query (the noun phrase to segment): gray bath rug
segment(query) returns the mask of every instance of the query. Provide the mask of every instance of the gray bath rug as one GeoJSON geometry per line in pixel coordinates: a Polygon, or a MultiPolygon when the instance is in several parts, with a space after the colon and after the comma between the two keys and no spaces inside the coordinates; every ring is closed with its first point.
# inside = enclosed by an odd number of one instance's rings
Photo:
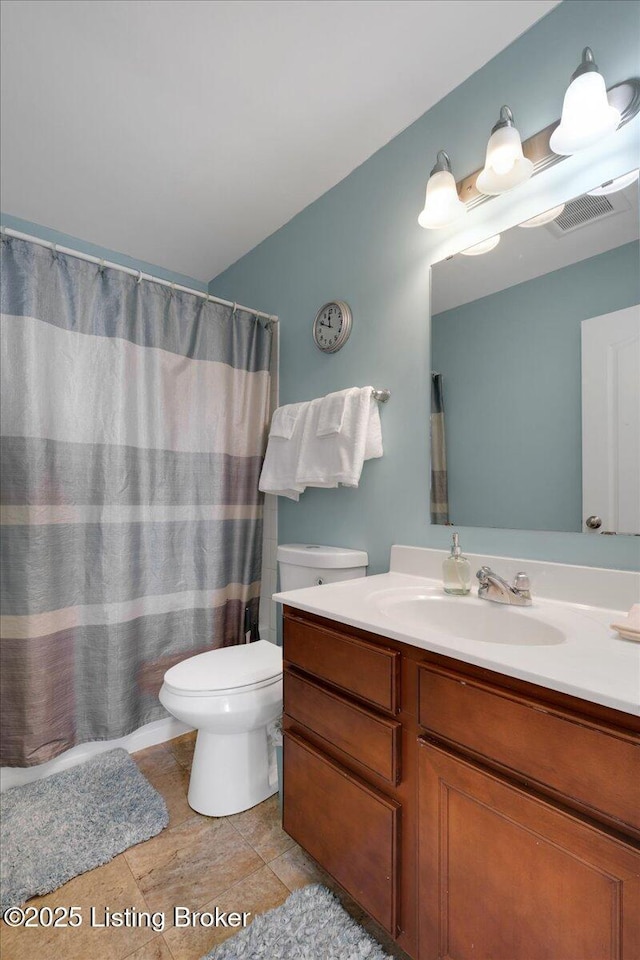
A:
{"type": "Polygon", "coordinates": [[[1,794],[0,859],[0,916],[11,906],[18,906],[30,897],[50,892],[77,875],[106,863],[126,849],[159,833],[168,824],[168,813],[163,799],[140,772],[128,753],[122,749],[113,749],[72,768],[26,785],[9,789],[1,794]]]}
{"type": "Polygon", "coordinates": [[[202,960],[392,960],[375,941],[347,914],[332,893],[321,884],[312,884],[295,891],[282,905],[256,917],[250,926],[223,942],[202,960]]]}

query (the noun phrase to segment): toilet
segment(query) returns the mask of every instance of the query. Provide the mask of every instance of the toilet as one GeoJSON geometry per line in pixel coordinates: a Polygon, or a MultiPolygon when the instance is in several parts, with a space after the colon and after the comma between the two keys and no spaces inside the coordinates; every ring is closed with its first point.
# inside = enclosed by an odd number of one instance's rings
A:
{"type": "MultiPolygon", "coordinates": [[[[250,643],[220,648],[187,658],[168,670],[159,693],[160,702],[171,715],[198,730],[188,793],[189,806],[201,814],[217,817],[231,815],[250,808],[277,792],[278,786],[274,752],[267,739],[267,726],[282,714],[282,649],[265,639],[250,643]]],[[[278,547],[277,556],[280,568],[281,591],[365,576],[368,559],[365,551],[306,544],[290,544],[278,547]]]]}
{"type": "Polygon", "coordinates": [[[280,716],[282,711],[282,649],[264,639],[251,643],[219,648],[185,659],[166,671],[159,695],[160,702],[170,714],[198,731],[192,765],[188,794],[189,805],[199,813],[217,817],[234,814],[258,804],[277,791],[277,774],[271,759],[267,739],[267,725],[280,716]]]}

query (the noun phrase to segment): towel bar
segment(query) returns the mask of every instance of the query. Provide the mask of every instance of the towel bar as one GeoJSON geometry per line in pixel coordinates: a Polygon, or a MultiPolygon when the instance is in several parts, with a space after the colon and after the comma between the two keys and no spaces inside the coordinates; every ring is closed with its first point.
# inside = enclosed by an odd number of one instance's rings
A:
{"type": "Polygon", "coordinates": [[[391,391],[387,389],[376,389],[374,388],[372,392],[373,398],[378,401],[382,403],[386,403],[389,399],[391,395],[391,391]]]}

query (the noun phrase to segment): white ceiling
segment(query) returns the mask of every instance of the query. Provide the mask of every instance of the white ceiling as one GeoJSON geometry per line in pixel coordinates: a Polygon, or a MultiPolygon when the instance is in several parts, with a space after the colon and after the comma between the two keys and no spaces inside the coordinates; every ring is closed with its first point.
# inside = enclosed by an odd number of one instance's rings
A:
{"type": "Polygon", "coordinates": [[[2,211],[201,280],[211,279],[338,182],[556,5],[556,0],[202,0],[2,0],[2,211]]]}

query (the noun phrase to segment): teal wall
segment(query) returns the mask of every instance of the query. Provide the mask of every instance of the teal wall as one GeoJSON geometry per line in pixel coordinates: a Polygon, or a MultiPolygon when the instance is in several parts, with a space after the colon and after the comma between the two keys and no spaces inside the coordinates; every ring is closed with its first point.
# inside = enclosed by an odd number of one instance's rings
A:
{"type": "Polygon", "coordinates": [[[444,312],[432,317],[432,366],[444,376],[444,391],[450,515],[452,523],[576,532],[582,530],[581,411],[581,321],[640,303],[640,244],[633,242],[444,312]]]}
{"type": "MultiPolygon", "coordinates": [[[[368,549],[371,573],[387,570],[392,543],[444,547],[451,536],[447,528],[430,526],[428,507],[429,308],[430,264],[638,165],[640,119],[635,119],[606,143],[569,159],[507,195],[494,199],[469,216],[463,230],[424,231],[416,223],[428,174],[439,148],[449,151],[458,178],[482,166],[488,135],[503,102],[511,105],[523,140],[559,117],[565,88],[585,46],[590,44],[609,85],[638,73],[640,4],[634,0],[567,0],[336,186],[209,284],[212,294],[253,304],[281,318],[281,403],[296,402],[355,384],[391,388],[392,398],[382,410],[385,457],[365,464],[359,489],[306,490],[298,504],[280,499],[279,541],[321,542],[368,549]],[[311,322],[320,305],[332,298],[345,299],[353,309],[354,325],[350,340],[338,354],[322,355],[311,342],[311,322]]],[[[461,528],[465,550],[631,569],[640,562],[638,539],[481,528],[461,528]]]]}
{"type": "Polygon", "coordinates": [[[173,272],[158,266],[100,246],[89,241],[71,236],[52,228],[31,222],[9,214],[0,213],[0,224],[4,227],[9,228],[43,240],[55,243],[89,255],[107,260],[171,282],[204,292],[207,288],[207,284],[182,274],[173,272]]]}

